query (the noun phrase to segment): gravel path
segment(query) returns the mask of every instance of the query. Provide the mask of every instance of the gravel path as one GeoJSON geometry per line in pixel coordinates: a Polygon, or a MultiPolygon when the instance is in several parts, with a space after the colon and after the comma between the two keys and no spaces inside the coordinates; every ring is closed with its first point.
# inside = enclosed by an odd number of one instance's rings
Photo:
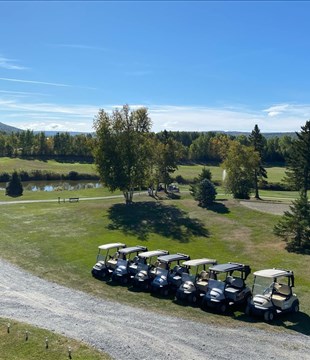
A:
{"type": "Polygon", "coordinates": [[[288,211],[289,209],[289,205],[287,204],[282,203],[278,203],[270,201],[244,200],[245,201],[240,201],[240,204],[249,208],[253,210],[255,210],[267,213],[278,215],[283,215],[284,211],[288,211]]]}
{"type": "Polygon", "coordinates": [[[274,332],[268,332],[246,326],[233,329],[187,321],[169,316],[165,316],[96,298],[81,292],[66,288],[46,281],[36,277],[0,259],[0,317],[6,317],[35,325],[87,343],[110,354],[114,359],[150,359],[154,360],[169,359],[185,360],[196,359],[228,359],[232,360],[259,359],[310,359],[310,344],[309,337],[299,334],[281,334],[274,332]]]}

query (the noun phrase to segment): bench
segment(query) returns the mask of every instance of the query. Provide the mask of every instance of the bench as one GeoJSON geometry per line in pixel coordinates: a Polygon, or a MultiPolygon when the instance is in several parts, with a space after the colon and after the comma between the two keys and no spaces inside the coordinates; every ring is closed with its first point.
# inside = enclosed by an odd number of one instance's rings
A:
{"type": "Polygon", "coordinates": [[[69,197],[69,202],[78,202],[79,200],[79,198],[77,197],[71,197],[70,199],[69,197]]]}

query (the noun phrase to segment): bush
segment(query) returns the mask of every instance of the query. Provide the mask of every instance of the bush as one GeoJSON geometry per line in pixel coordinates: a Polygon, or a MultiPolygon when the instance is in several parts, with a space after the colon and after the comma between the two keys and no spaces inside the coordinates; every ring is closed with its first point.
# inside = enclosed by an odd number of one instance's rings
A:
{"type": "Polygon", "coordinates": [[[203,207],[207,207],[213,204],[215,200],[217,193],[214,185],[211,181],[207,179],[204,179],[197,184],[192,186],[191,189],[191,193],[195,200],[198,201],[199,206],[203,207]]]}
{"type": "Polygon", "coordinates": [[[14,171],[10,180],[7,185],[6,190],[6,195],[13,197],[23,196],[23,188],[19,174],[15,171],[14,171]]]}

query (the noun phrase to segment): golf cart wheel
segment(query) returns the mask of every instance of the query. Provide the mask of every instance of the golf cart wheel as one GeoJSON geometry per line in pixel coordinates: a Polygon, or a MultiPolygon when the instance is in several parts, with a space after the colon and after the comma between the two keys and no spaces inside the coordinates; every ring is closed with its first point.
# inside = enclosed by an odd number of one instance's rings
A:
{"type": "Polygon", "coordinates": [[[219,309],[220,313],[224,314],[225,312],[226,314],[227,309],[227,305],[224,303],[223,303],[219,305],[219,309]]]}
{"type": "Polygon", "coordinates": [[[274,319],[274,313],[273,311],[269,311],[269,310],[265,312],[264,315],[264,320],[267,322],[272,322],[274,319]]]}
{"type": "Polygon", "coordinates": [[[299,301],[294,301],[294,303],[292,305],[292,312],[294,313],[298,313],[299,311],[299,301]]]}
{"type": "Polygon", "coordinates": [[[162,289],[161,294],[164,296],[168,296],[169,292],[169,290],[167,289],[162,289]]]}
{"type": "Polygon", "coordinates": [[[192,294],[191,296],[190,294],[189,300],[191,303],[196,304],[198,300],[196,294],[192,294]]]}
{"type": "Polygon", "coordinates": [[[122,283],[126,285],[128,283],[128,279],[129,278],[125,277],[122,279],[122,283]]]}
{"type": "Polygon", "coordinates": [[[248,316],[252,315],[251,314],[251,308],[250,304],[247,304],[246,308],[245,309],[245,314],[248,316]]]}

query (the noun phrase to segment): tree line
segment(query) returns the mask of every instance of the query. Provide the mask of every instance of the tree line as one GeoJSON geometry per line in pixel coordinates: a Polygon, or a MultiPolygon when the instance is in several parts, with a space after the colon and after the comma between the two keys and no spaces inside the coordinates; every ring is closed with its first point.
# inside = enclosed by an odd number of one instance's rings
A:
{"type": "MultiPolygon", "coordinates": [[[[40,158],[49,157],[67,157],[93,161],[93,151],[96,134],[84,134],[72,135],[67,132],[56,133],[54,136],[48,136],[43,132],[35,133],[31,130],[10,133],[0,132],[0,157],[36,157],[40,158]]],[[[230,141],[235,140],[243,145],[250,146],[250,141],[249,136],[243,135],[231,135],[226,133],[212,132],[168,131],[162,131],[153,135],[163,144],[168,138],[177,142],[180,152],[180,161],[186,162],[219,163],[223,160],[223,153],[227,147],[230,141]]],[[[292,144],[294,140],[294,136],[290,135],[284,135],[267,138],[263,136],[261,153],[262,159],[265,163],[285,163],[287,157],[291,150],[292,144]]]]}

